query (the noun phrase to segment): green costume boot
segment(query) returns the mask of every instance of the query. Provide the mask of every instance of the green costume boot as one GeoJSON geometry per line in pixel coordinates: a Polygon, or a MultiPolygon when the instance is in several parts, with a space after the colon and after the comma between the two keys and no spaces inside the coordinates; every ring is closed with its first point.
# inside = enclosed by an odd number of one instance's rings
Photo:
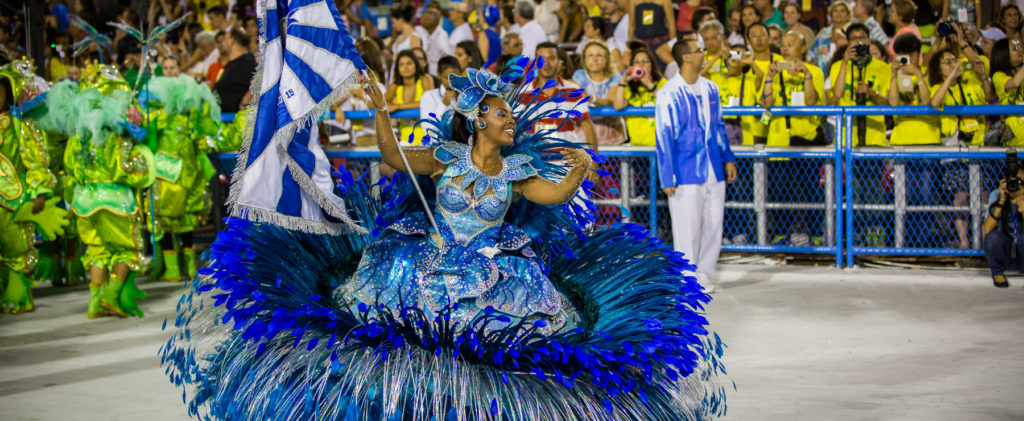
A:
{"type": "Polygon", "coordinates": [[[89,319],[102,318],[111,314],[100,305],[103,285],[97,285],[89,283],[90,298],[87,309],[87,315],[89,319]]]}
{"type": "Polygon", "coordinates": [[[197,275],[197,268],[196,253],[194,249],[186,246],[183,250],[183,254],[186,271],[186,280],[190,280],[194,279],[197,275]]]}
{"type": "Polygon", "coordinates": [[[124,286],[119,295],[119,303],[121,308],[129,315],[135,317],[143,317],[144,315],[143,311],[139,308],[137,300],[146,298],[146,293],[137,287],[135,280],[136,276],[136,272],[130,272],[124,286]]]}
{"type": "Polygon", "coordinates": [[[67,286],[75,286],[84,283],[88,281],[87,273],[80,259],[76,258],[73,256],[69,256],[66,260],[64,269],[65,275],[65,282],[67,286]]]}
{"type": "Polygon", "coordinates": [[[32,282],[19,272],[5,268],[1,268],[3,277],[6,278],[6,286],[0,298],[0,309],[3,313],[18,314],[34,311],[34,305],[31,293],[32,282]]]}
{"type": "Polygon", "coordinates": [[[172,249],[170,250],[164,250],[162,253],[164,265],[164,273],[157,279],[162,282],[177,282],[184,279],[180,270],[179,259],[177,252],[177,250],[172,249]]]}
{"type": "Polygon", "coordinates": [[[125,282],[116,275],[111,273],[108,278],[107,282],[103,289],[100,299],[100,304],[102,307],[118,317],[127,318],[128,314],[120,307],[119,300],[120,293],[124,286],[125,282]]]}
{"type": "Polygon", "coordinates": [[[59,262],[60,256],[53,253],[53,245],[50,241],[42,244],[38,251],[38,261],[34,272],[33,277],[37,282],[42,282],[47,280],[51,281],[53,286],[64,286],[65,284],[59,269],[59,262]]]}

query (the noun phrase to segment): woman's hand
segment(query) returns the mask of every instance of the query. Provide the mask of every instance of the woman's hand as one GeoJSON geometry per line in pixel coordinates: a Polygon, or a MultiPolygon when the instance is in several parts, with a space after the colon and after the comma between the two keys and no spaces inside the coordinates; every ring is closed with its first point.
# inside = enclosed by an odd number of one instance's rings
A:
{"type": "Polygon", "coordinates": [[[360,77],[360,79],[363,89],[370,104],[376,111],[387,111],[387,102],[384,97],[384,95],[379,88],[376,83],[370,80],[364,75],[360,77]]]}
{"type": "Polygon", "coordinates": [[[808,69],[803,61],[799,60],[795,61],[794,62],[794,71],[801,74],[806,75],[804,76],[810,75],[809,69],[808,69]]]}
{"type": "Polygon", "coordinates": [[[770,79],[772,78],[779,73],[780,73],[780,70],[777,62],[772,61],[768,68],[768,73],[767,71],[766,77],[770,79]]]}
{"type": "Polygon", "coordinates": [[[561,153],[566,159],[566,163],[572,167],[579,167],[581,166],[589,169],[592,160],[588,152],[581,148],[569,148],[562,151],[561,153]]]}

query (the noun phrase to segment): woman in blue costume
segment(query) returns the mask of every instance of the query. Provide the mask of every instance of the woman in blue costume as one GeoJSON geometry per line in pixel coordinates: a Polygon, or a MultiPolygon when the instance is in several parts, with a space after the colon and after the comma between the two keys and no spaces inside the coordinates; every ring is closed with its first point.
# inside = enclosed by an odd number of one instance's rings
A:
{"type": "Polygon", "coordinates": [[[585,149],[549,136],[553,131],[528,132],[527,128],[550,113],[528,100],[538,64],[520,57],[503,77],[470,68],[468,77],[452,76],[452,87],[459,92],[454,111],[423,121],[432,140],[431,147],[398,149],[384,98],[374,83],[362,83],[377,111],[375,119],[383,161],[395,168],[433,179],[433,212],[427,211],[410,178],[401,175],[370,187],[342,172],[339,188],[354,216],[366,224],[370,234],[316,235],[234,218],[209,252],[210,264],[193,283],[193,290],[180,301],[175,334],[160,351],[172,382],[183,387],[191,415],[228,419],[435,420],[703,420],[725,413],[724,388],[720,383],[722,343],[708,330],[702,307],[710,300],[693,277],[683,275],[692,265],[635,224],[618,224],[592,232],[583,231],[593,215],[571,200],[591,184],[584,179],[592,159],[585,149]]]}

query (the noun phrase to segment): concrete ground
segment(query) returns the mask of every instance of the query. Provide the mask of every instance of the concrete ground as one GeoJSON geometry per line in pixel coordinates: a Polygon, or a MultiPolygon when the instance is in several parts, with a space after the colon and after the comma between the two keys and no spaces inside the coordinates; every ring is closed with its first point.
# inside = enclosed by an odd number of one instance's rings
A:
{"type": "MultiPolygon", "coordinates": [[[[708,308],[712,324],[729,346],[724,362],[737,389],[729,394],[728,420],[1022,420],[1024,411],[1024,279],[1011,277],[1011,289],[995,289],[982,271],[923,271],[880,269],[845,270],[794,266],[722,265],[716,299],[708,308]]],[[[37,288],[36,312],[18,316],[0,316],[0,420],[172,420],[187,419],[180,391],[170,386],[158,364],[157,349],[168,337],[159,327],[172,314],[183,285],[150,283],[141,285],[150,295],[144,302],[145,319],[85,319],[86,288],[37,288]]]]}

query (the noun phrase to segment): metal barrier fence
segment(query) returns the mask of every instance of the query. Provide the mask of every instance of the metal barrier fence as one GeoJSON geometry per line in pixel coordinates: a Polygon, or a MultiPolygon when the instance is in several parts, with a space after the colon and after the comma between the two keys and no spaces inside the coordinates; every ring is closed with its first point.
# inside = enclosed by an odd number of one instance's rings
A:
{"type": "MultiPolygon", "coordinates": [[[[727,190],[724,220],[723,250],[732,251],[833,254],[837,266],[853,266],[855,255],[981,255],[981,227],[989,191],[997,185],[1006,152],[1000,148],[851,148],[850,135],[854,115],[971,115],[1024,114],[1024,106],[947,107],[944,111],[926,107],[808,107],[772,108],[773,115],[836,117],[833,146],[808,148],[793,147],[733,146],[739,177],[727,190]],[[965,240],[968,248],[959,248],[965,240]]],[[[594,193],[598,225],[621,221],[642,224],[665,242],[672,242],[668,208],[656,175],[656,152],[654,147],[601,147],[601,153],[609,158],[602,168],[611,174],[595,186],[594,193]]],[[[380,156],[375,147],[327,148],[327,157],[357,174],[370,170],[370,178],[377,179],[380,156]]],[[[632,107],[621,110],[605,107],[590,109],[593,116],[653,116],[654,107],[632,107]]],[[[723,108],[725,116],[760,115],[764,109],[757,107],[723,108]]],[[[230,153],[214,155],[223,173],[230,174],[236,155],[230,153]]],[[[348,111],[347,119],[371,119],[373,111],[348,111]]],[[[405,110],[392,114],[397,118],[418,118],[419,110],[405,110]]]]}

